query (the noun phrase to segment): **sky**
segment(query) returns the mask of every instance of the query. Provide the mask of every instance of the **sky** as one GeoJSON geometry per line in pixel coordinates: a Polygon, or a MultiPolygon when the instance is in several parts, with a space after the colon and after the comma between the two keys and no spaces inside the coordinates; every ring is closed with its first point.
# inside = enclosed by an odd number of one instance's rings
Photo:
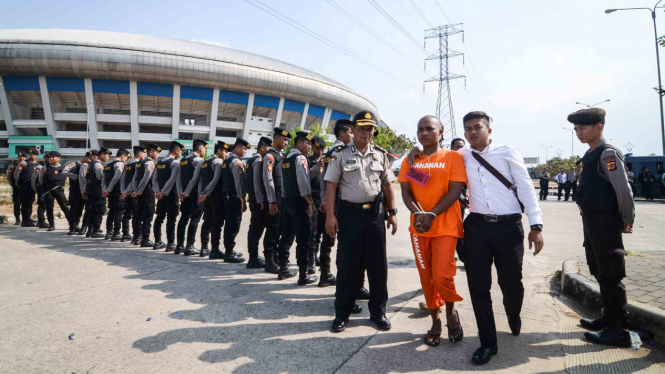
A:
{"type": "MultiPolygon", "coordinates": [[[[583,154],[588,147],[574,138],[571,146],[571,125],[565,120],[568,114],[583,107],[575,102],[591,104],[611,99],[600,106],[607,111],[605,137],[627,153],[626,144],[632,144],[636,155],[663,154],[658,96],[653,89],[658,83],[653,25],[649,12],[645,10],[604,13],[607,8],[652,7],[657,1],[625,0],[529,0],[473,1],[451,0],[374,0],[417,44],[408,38],[367,0],[257,0],[173,1],[117,0],[112,2],[4,0],[0,4],[0,28],[50,28],[96,30],[143,34],[204,42],[250,52],[288,62],[322,74],[354,90],[374,103],[384,121],[397,132],[415,138],[417,120],[427,114],[435,114],[437,83],[428,83],[423,94],[423,81],[437,74],[435,62],[427,62],[427,71],[423,71],[423,59],[439,47],[434,39],[428,40],[425,53],[421,48],[425,31],[428,27],[463,22],[464,35],[450,36],[450,48],[465,54],[450,60],[450,71],[468,78],[451,81],[454,121],[458,136],[462,136],[462,116],[471,110],[483,110],[493,117],[493,137],[498,142],[515,146],[527,157],[551,158],[560,153],[562,157],[583,154]],[[264,3],[362,59],[364,64],[329,46],[252,5],[258,1],[264,3]],[[387,46],[327,2],[335,3],[392,46],[387,46]]],[[[665,9],[658,9],[657,26],[665,33],[665,9]]]]}

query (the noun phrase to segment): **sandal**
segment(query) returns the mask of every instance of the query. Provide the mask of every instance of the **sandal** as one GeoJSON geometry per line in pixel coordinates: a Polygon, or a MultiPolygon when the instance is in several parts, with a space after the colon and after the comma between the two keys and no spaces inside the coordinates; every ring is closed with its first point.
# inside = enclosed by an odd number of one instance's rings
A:
{"type": "Polygon", "coordinates": [[[437,347],[440,343],[440,339],[441,333],[434,334],[431,330],[429,330],[424,338],[424,343],[430,346],[437,347]]]}
{"type": "Polygon", "coordinates": [[[447,323],[446,325],[448,332],[449,340],[453,343],[457,343],[463,340],[463,329],[461,325],[461,320],[458,313],[457,309],[455,309],[455,313],[457,317],[458,322],[454,328],[450,328],[447,323]],[[458,332],[458,336],[455,338],[452,337],[454,333],[458,332]]]}

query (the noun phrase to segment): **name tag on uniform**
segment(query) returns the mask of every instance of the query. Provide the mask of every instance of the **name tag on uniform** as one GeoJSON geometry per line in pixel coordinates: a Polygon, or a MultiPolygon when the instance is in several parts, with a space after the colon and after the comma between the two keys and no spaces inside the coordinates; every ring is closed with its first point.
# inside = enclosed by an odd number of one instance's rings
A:
{"type": "Polygon", "coordinates": [[[136,164],[136,167],[139,168],[141,167],[141,164],[136,164]]]}
{"type": "Polygon", "coordinates": [[[126,171],[130,171],[131,170],[131,166],[130,168],[129,166],[125,168],[126,171]]]}
{"type": "Polygon", "coordinates": [[[428,181],[430,177],[430,175],[414,168],[410,168],[405,175],[406,178],[418,184],[419,185],[424,187],[428,181]]]}
{"type": "Polygon", "coordinates": [[[209,164],[205,163],[203,164],[202,164],[201,168],[206,168],[209,166],[207,165],[209,164]]]}
{"type": "Polygon", "coordinates": [[[282,163],[282,168],[285,169],[290,168],[290,163],[282,163]]]}
{"type": "Polygon", "coordinates": [[[107,166],[103,169],[106,170],[110,170],[110,166],[107,166]]]}
{"type": "Polygon", "coordinates": [[[183,165],[187,165],[188,163],[188,161],[181,161],[180,163],[181,167],[183,165]]]}
{"type": "Polygon", "coordinates": [[[166,165],[157,165],[157,168],[160,169],[166,169],[166,165]]]}
{"type": "Polygon", "coordinates": [[[349,164],[353,164],[357,163],[357,160],[353,159],[351,160],[347,160],[346,163],[349,164]]]}

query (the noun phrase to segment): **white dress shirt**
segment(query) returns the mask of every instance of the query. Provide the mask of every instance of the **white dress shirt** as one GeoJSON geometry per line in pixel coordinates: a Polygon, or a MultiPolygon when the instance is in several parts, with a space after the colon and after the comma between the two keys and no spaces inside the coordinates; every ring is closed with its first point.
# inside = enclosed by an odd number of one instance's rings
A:
{"type": "Polygon", "coordinates": [[[508,179],[512,183],[516,185],[519,198],[524,206],[525,213],[528,217],[530,225],[543,224],[542,213],[537,200],[532,180],[528,173],[521,154],[514,147],[497,144],[493,141],[481,152],[472,149],[469,144],[458,151],[462,153],[467,175],[470,207],[470,213],[494,215],[507,215],[521,213],[520,205],[513,191],[509,189],[478,162],[473,156],[472,152],[477,152],[490,164],[508,179]]]}
{"type": "Polygon", "coordinates": [[[567,175],[563,173],[559,173],[557,176],[557,182],[560,184],[565,184],[567,181],[567,175]]]}

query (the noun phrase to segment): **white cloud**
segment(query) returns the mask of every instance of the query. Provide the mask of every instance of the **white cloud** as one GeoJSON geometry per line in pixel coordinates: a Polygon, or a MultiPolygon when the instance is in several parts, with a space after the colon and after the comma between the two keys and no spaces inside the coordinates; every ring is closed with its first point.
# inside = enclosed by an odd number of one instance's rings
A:
{"type": "Polygon", "coordinates": [[[229,48],[231,47],[229,41],[215,41],[203,39],[191,39],[190,41],[196,42],[213,45],[223,47],[229,48]]]}

